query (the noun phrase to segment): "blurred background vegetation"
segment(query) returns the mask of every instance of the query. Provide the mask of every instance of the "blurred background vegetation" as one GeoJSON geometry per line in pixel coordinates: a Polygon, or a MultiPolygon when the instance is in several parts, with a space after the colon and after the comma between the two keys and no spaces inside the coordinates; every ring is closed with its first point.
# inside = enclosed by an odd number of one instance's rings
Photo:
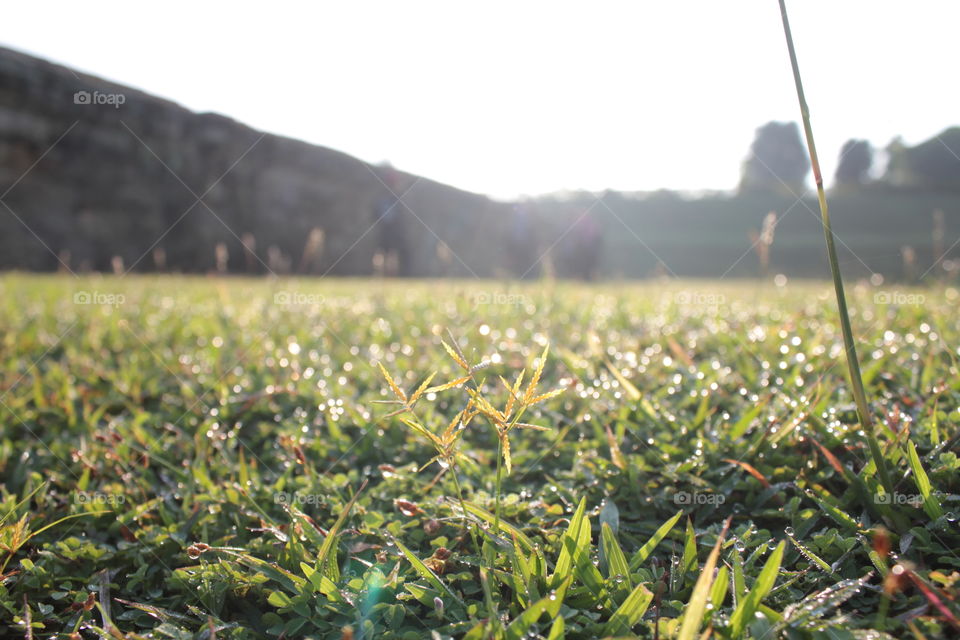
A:
{"type": "MultiPolygon", "coordinates": [[[[790,277],[827,277],[822,231],[803,142],[795,122],[770,122],[758,128],[753,142],[745,140],[740,184],[727,192],[566,192],[518,202],[502,202],[381,165],[371,165],[341,152],[259,132],[218,114],[196,114],[168,101],[14,51],[0,48],[0,269],[82,271],[338,275],[391,275],[417,277],[644,278],[660,276],[737,277],[783,274],[790,277]],[[122,105],[79,104],[77,94],[124,95],[122,105]]],[[[960,128],[951,128],[914,147],[895,139],[883,150],[855,138],[843,145],[829,197],[841,261],[848,276],[903,281],[951,278],[956,275],[960,225],[960,128]]],[[[693,154],[710,140],[679,141],[693,154]]]]}

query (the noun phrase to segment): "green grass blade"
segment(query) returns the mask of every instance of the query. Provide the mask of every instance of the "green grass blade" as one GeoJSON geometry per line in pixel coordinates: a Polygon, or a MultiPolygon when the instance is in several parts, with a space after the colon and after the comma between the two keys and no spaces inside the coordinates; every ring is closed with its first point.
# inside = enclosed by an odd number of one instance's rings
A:
{"type": "Polygon", "coordinates": [[[730,584],[728,567],[724,564],[718,571],[711,590],[710,598],[710,602],[713,606],[713,610],[719,610],[726,597],[730,584]]]}
{"type": "Polygon", "coordinates": [[[463,601],[430,569],[411,551],[397,539],[392,538],[397,547],[416,571],[434,587],[439,592],[444,594],[462,607],[465,607],[463,601]]]}
{"type": "Polygon", "coordinates": [[[728,437],[732,440],[736,440],[743,436],[753,422],[760,414],[766,405],[766,402],[760,402],[755,405],[742,416],[728,431],[728,437]]]}
{"type": "Polygon", "coordinates": [[[653,593],[642,584],[638,584],[614,613],[605,626],[603,632],[605,636],[629,634],[631,629],[640,619],[646,611],[653,599],[653,593]]]}
{"type": "Polygon", "coordinates": [[[313,587],[313,590],[327,596],[331,601],[340,602],[345,602],[345,600],[336,587],[336,584],[328,577],[306,563],[301,561],[300,567],[306,577],[310,582],[313,587]]]}
{"type": "Polygon", "coordinates": [[[831,586],[811,594],[794,604],[789,605],[784,611],[783,619],[794,626],[799,626],[810,620],[814,620],[839,607],[853,597],[860,593],[865,583],[869,581],[870,573],[863,578],[843,580],[831,586]]]}
{"type": "Polygon", "coordinates": [[[833,505],[813,490],[809,490],[806,495],[811,499],[833,520],[850,531],[857,533],[862,533],[862,526],[853,518],[845,512],[833,505]]]}
{"type": "MultiPolygon", "coordinates": [[[[515,538],[525,551],[532,552],[539,550],[530,538],[514,525],[501,519],[499,525],[501,530],[506,532],[511,536],[515,538]]],[[[465,501],[463,505],[468,512],[478,517],[492,525],[496,519],[494,514],[474,504],[465,501]]]]}
{"type": "MultiPolygon", "coordinates": [[[[38,485],[18,502],[6,513],[0,518],[0,526],[6,523],[7,518],[15,513],[35,495],[42,489],[43,489],[47,486],[47,482],[44,482],[38,485]]],[[[78,487],[82,490],[85,490],[85,487],[78,487]]]]}
{"type": "Polygon", "coordinates": [[[512,621],[506,629],[505,635],[507,640],[523,640],[532,626],[546,613],[551,618],[557,618],[567,589],[573,578],[569,575],[553,593],[539,600],[526,609],[522,614],[512,621]]]}
{"type": "Polygon", "coordinates": [[[892,494],[893,486],[886,463],[877,440],[865,393],[845,296],[842,278],[839,265],[818,157],[814,140],[808,107],[806,102],[795,49],[784,0],[779,0],[781,15],[802,118],[812,168],[817,189],[818,198],[839,313],[849,377],[862,429],[866,432],[868,445],[885,489],[892,494]]]}
{"type": "Polygon", "coordinates": [[[231,549],[218,548],[214,547],[213,550],[235,557],[240,563],[258,571],[263,575],[283,585],[288,591],[295,592],[300,592],[307,585],[307,580],[290,572],[276,564],[265,561],[245,553],[241,553],[231,549]]]}
{"type": "Polygon", "coordinates": [[[574,559],[574,574],[601,606],[608,607],[612,606],[607,588],[600,572],[595,565],[592,558],[588,528],[588,538],[575,549],[573,539],[565,539],[565,544],[569,548],[574,559]]]}
{"type": "Polygon", "coordinates": [[[44,526],[30,533],[22,542],[25,543],[34,537],[66,521],[82,517],[103,515],[111,512],[111,510],[101,510],[84,513],[73,514],[59,518],[55,521],[44,526]]]}
{"type": "Polygon", "coordinates": [[[577,564],[578,556],[582,554],[589,554],[590,540],[591,536],[589,520],[585,514],[586,508],[586,500],[584,496],[580,502],[561,540],[561,548],[555,568],[549,584],[554,588],[558,588],[560,584],[572,571],[577,564]]]}
{"type": "Polygon", "coordinates": [[[685,577],[689,572],[693,571],[697,564],[697,554],[696,535],[692,523],[689,518],[686,524],[685,542],[681,565],[682,569],[681,584],[685,577]]]}
{"type": "Polygon", "coordinates": [[[908,461],[913,473],[914,478],[914,482],[923,500],[923,506],[924,510],[930,518],[935,520],[945,515],[939,501],[932,493],[932,488],[929,478],[922,465],[914,443],[910,440],[908,443],[908,461]]]}
{"type": "Polygon", "coordinates": [[[341,513],[333,525],[329,530],[317,554],[316,564],[317,570],[328,577],[334,582],[339,581],[339,568],[335,561],[336,552],[335,548],[339,532],[350,513],[366,483],[364,483],[345,506],[341,513]]]}
{"type": "Polygon", "coordinates": [[[697,637],[710,596],[714,575],[722,544],[732,519],[728,518],[694,586],[692,594],[683,614],[683,620],[677,638],[681,640],[693,640],[697,637]]]}
{"type": "Polygon", "coordinates": [[[631,570],[636,571],[650,555],[656,547],[666,536],[672,529],[680,519],[683,513],[681,510],[662,525],[646,543],[634,554],[630,560],[630,566],[631,570]]]}
{"type": "Polygon", "coordinates": [[[607,578],[614,578],[621,575],[624,580],[626,589],[632,589],[630,579],[630,567],[612,529],[608,523],[601,524],[601,545],[606,561],[607,578]]]}
{"type": "Polygon", "coordinates": [[[732,577],[733,589],[733,599],[734,609],[739,604],[740,600],[746,596],[747,592],[744,575],[743,564],[743,560],[740,552],[735,550],[733,560],[733,573],[732,577]]]}
{"type": "Polygon", "coordinates": [[[562,640],[565,636],[565,623],[563,617],[557,617],[553,624],[547,637],[547,640],[562,640]]]}
{"type": "Polygon", "coordinates": [[[736,609],[730,619],[730,627],[731,636],[737,638],[742,637],[747,625],[751,622],[761,602],[774,586],[781,565],[785,547],[785,541],[781,541],[771,554],[759,575],[753,587],[736,609]]]}
{"type": "Polygon", "coordinates": [[[789,540],[804,557],[811,562],[827,573],[833,574],[833,570],[830,565],[808,548],[802,544],[795,538],[791,536],[789,540]]]}

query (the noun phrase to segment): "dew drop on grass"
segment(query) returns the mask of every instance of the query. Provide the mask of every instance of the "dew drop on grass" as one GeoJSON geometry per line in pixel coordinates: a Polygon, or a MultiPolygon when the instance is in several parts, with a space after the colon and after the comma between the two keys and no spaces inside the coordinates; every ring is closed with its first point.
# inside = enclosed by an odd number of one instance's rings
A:
{"type": "Polygon", "coordinates": [[[788,536],[793,537],[795,532],[793,527],[787,527],[784,529],[784,533],[788,536]]]}

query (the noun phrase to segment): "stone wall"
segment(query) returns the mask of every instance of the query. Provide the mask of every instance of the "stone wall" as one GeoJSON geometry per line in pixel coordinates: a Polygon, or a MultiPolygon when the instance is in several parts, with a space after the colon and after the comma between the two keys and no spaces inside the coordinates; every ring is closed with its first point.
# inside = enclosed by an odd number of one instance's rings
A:
{"type": "MultiPolygon", "coordinates": [[[[123,259],[124,268],[145,271],[157,269],[156,249],[163,251],[167,270],[203,272],[215,269],[217,244],[227,247],[228,271],[264,273],[269,270],[338,275],[370,274],[380,235],[375,223],[375,205],[387,191],[376,173],[384,171],[343,153],[282,137],[263,134],[221,115],[194,113],[171,102],[0,47],[0,269],[55,270],[65,263],[73,270],[110,270],[115,255],[123,259]],[[323,250],[304,262],[303,253],[312,229],[323,229],[323,250]],[[241,240],[253,237],[255,256],[245,251],[241,240]]],[[[505,207],[484,197],[402,173],[400,190],[414,183],[401,208],[411,255],[410,275],[492,275],[497,272],[500,221],[505,207]],[[451,247],[452,260],[437,251],[438,238],[451,247]]]]}

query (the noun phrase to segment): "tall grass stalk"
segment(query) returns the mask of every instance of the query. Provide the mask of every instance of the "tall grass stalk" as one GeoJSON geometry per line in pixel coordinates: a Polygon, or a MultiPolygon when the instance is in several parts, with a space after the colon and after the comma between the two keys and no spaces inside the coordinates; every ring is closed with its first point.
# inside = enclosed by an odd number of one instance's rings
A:
{"type": "Polygon", "coordinates": [[[453,478],[458,500],[462,515],[463,527],[468,530],[477,554],[478,558],[482,557],[481,549],[476,530],[476,524],[471,521],[468,517],[468,513],[463,495],[462,489],[455,466],[451,465],[450,470],[453,478]]]}
{"type": "Polygon", "coordinates": [[[876,436],[863,385],[860,368],[846,302],[842,278],[839,265],[824,187],[813,135],[809,111],[806,101],[791,31],[784,0],[779,0],[781,15],[795,83],[812,169],[814,175],[829,259],[836,295],[850,381],[856,404],[859,421],[866,435],[869,449],[883,485],[888,494],[892,494],[893,488],[888,469],[876,436]]]}
{"type": "Polygon", "coordinates": [[[495,497],[495,513],[494,528],[493,535],[500,536],[501,501],[502,487],[503,459],[503,446],[502,441],[498,441],[497,461],[495,497]]]}

